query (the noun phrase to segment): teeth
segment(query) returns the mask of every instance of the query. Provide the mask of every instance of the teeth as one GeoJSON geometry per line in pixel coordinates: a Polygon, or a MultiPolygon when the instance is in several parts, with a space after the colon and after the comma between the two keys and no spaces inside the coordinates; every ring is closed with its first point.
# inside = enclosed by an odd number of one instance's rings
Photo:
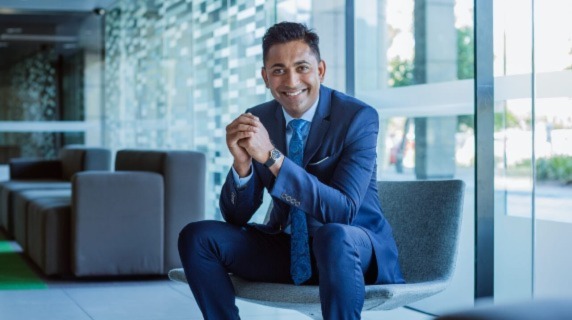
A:
{"type": "Polygon", "coordinates": [[[303,90],[298,90],[300,91],[290,92],[286,92],[284,93],[288,96],[295,96],[300,94],[300,92],[301,94],[303,90]]]}

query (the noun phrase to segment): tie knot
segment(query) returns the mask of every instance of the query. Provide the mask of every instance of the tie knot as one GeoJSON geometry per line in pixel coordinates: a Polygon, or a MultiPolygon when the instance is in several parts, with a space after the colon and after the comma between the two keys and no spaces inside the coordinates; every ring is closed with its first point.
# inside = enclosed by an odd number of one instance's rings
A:
{"type": "Polygon", "coordinates": [[[297,133],[301,134],[305,132],[307,127],[310,122],[302,119],[292,119],[288,124],[289,127],[296,133],[297,133]]]}

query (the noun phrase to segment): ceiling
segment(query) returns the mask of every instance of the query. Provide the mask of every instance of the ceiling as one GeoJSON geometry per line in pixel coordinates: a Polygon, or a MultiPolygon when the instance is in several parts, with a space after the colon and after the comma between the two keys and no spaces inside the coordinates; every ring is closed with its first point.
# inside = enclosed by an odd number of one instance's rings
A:
{"type": "Polygon", "coordinates": [[[57,54],[69,54],[80,49],[101,48],[101,17],[102,10],[96,13],[94,9],[105,9],[112,5],[116,0],[0,0],[0,70],[5,69],[33,53],[48,47],[54,48],[57,54]]]}

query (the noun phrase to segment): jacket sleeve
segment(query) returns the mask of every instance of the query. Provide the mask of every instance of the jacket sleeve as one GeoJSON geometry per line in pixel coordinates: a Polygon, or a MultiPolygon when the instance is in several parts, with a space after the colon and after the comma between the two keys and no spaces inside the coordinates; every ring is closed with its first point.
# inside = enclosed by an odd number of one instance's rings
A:
{"type": "Polygon", "coordinates": [[[246,225],[256,211],[262,203],[263,195],[263,185],[253,166],[254,171],[252,177],[245,186],[241,188],[237,188],[231,170],[229,170],[226,180],[222,187],[219,202],[222,216],[225,221],[232,224],[241,226],[246,225]]]}
{"type": "Polygon", "coordinates": [[[270,194],[279,199],[298,199],[289,203],[309,214],[322,223],[328,223],[333,222],[351,225],[361,206],[362,202],[370,184],[376,163],[376,152],[379,123],[377,111],[369,106],[357,112],[351,121],[347,130],[343,145],[336,160],[337,164],[332,177],[327,185],[285,157],[283,164],[270,194]]]}

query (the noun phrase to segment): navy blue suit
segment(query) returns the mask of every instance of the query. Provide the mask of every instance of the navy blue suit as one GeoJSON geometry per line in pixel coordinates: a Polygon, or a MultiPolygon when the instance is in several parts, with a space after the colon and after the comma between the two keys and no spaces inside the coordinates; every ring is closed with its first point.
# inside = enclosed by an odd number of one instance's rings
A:
{"type": "MultiPolygon", "coordinates": [[[[379,122],[377,111],[361,101],[321,85],[319,102],[305,147],[302,167],[285,158],[277,178],[263,164],[253,161],[253,174],[247,185],[238,190],[231,172],[221,190],[220,207],[226,223],[205,222],[202,227],[189,225],[181,234],[182,239],[198,233],[208,234],[210,239],[180,241],[180,250],[187,277],[196,277],[191,269],[203,269],[205,262],[197,263],[197,258],[187,257],[186,252],[205,249],[211,250],[210,261],[217,261],[225,272],[233,272],[248,279],[264,281],[289,282],[289,235],[282,232],[289,222],[290,207],[295,206],[306,212],[312,246],[313,276],[309,283],[318,282],[322,293],[322,279],[330,266],[319,266],[325,251],[344,246],[333,243],[349,231],[352,244],[339,256],[328,257],[328,263],[351,269],[355,264],[364,270],[357,277],[367,277],[366,282],[378,284],[403,283],[398,261],[398,255],[391,227],[383,216],[377,190],[376,175],[376,153],[379,122]],[[273,207],[268,221],[265,225],[248,223],[252,216],[261,205],[264,188],[272,195],[273,207]],[[243,240],[256,247],[249,250],[237,247],[236,243],[243,240]],[[228,247],[220,243],[228,244],[236,251],[244,252],[245,256],[227,253],[228,247]],[[356,263],[345,265],[336,261],[345,261],[345,255],[354,255],[355,250],[360,253],[346,259],[356,263]],[[244,233],[256,234],[256,239],[244,240],[244,233]],[[213,228],[224,234],[220,236],[213,236],[213,228]],[[237,236],[230,236],[231,230],[237,230],[237,236]],[[250,262],[240,266],[242,258],[250,262]],[[360,249],[367,253],[362,255],[360,249]]],[[[286,126],[282,107],[274,100],[246,110],[258,117],[267,130],[270,138],[276,148],[286,155],[286,126]]],[[[204,315],[212,311],[207,308],[225,308],[206,295],[201,287],[205,283],[189,283],[204,315]]],[[[323,306],[327,297],[322,297],[324,317],[338,318],[335,307],[323,306]]],[[[354,313],[358,319],[363,300],[354,313]]],[[[342,276],[347,273],[353,278],[351,270],[342,270],[342,276]]],[[[214,263],[207,268],[212,272],[214,263]]]]}

